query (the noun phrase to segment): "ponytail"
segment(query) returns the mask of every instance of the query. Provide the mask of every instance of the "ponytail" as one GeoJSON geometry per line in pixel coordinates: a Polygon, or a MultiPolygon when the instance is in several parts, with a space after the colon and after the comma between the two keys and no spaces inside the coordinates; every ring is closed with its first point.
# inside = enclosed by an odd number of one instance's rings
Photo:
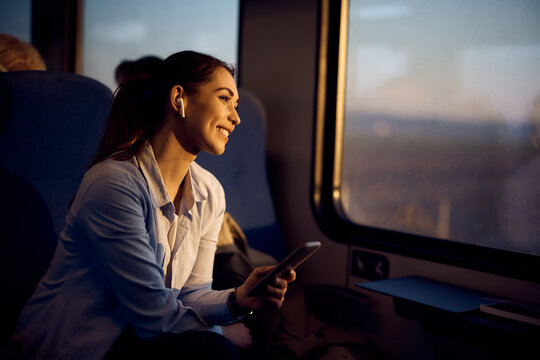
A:
{"type": "Polygon", "coordinates": [[[148,138],[151,122],[147,120],[148,108],[149,79],[134,79],[126,82],[118,87],[106,125],[104,133],[96,155],[91,166],[109,157],[119,160],[126,160],[140,153],[141,149],[148,138]]]}

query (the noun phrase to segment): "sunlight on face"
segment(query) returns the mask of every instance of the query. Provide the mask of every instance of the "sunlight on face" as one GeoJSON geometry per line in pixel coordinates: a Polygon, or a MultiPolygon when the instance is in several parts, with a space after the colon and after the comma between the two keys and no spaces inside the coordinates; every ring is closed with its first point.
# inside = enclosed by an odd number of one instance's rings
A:
{"type": "Polygon", "coordinates": [[[215,72],[210,81],[199,86],[196,92],[191,94],[186,94],[185,101],[186,120],[184,124],[184,135],[181,142],[187,150],[193,154],[198,154],[201,150],[216,155],[221,155],[225,150],[225,146],[228,141],[230,135],[234,130],[235,126],[239,124],[240,120],[236,109],[239,99],[237,87],[233,77],[226,68],[218,68],[215,72]]]}

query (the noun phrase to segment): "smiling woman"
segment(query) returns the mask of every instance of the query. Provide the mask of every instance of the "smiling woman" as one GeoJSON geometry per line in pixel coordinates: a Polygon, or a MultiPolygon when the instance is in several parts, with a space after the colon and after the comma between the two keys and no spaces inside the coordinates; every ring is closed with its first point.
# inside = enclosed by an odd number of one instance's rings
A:
{"type": "Polygon", "coordinates": [[[115,98],[98,154],[84,178],[73,202],[51,266],[22,312],[17,327],[16,339],[28,358],[124,358],[131,355],[143,355],[150,358],[179,354],[183,357],[234,359],[239,358],[233,345],[242,345],[251,338],[244,323],[229,324],[249,312],[281,308],[288,282],[295,279],[294,271],[280,276],[265,292],[255,297],[247,297],[247,291],[272,268],[257,267],[239,288],[217,291],[211,289],[214,254],[225,211],[224,190],[215,177],[194,162],[200,151],[223,154],[229,136],[240,122],[236,109],[238,95],[233,68],[225,62],[201,53],[185,51],[168,56],[149,79],[130,80],[120,86],[115,98]]]}
{"type": "Polygon", "coordinates": [[[200,86],[195,94],[186,93],[180,85],[174,87],[171,92],[171,97],[175,103],[185,104],[185,116],[188,121],[181,123],[175,134],[179,141],[189,153],[196,156],[201,150],[216,155],[222,154],[225,150],[225,145],[228,141],[228,137],[234,130],[235,126],[239,124],[240,120],[234,104],[238,104],[238,91],[230,72],[226,68],[217,69],[210,81],[200,86]],[[193,132],[199,136],[192,136],[193,132]]]}

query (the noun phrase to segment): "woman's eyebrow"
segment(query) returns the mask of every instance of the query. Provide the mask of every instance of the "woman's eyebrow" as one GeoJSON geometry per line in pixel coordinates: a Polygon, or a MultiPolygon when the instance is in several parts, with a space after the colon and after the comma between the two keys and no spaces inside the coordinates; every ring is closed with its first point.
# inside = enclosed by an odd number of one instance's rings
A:
{"type": "Polygon", "coordinates": [[[226,87],[222,87],[217,89],[216,88],[216,92],[221,90],[225,90],[229,92],[230,96],[234,96],[234,93],[230,88],[226,87]]]}

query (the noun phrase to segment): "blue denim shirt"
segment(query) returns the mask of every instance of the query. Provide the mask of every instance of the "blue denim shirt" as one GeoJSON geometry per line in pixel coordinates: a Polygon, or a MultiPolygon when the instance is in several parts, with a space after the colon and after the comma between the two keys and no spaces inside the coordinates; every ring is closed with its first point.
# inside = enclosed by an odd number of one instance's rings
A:
{"type": "Polygon", "coordinates": [[[216,326],[234,320],[226,307],[228,291],[211,291],[213,261],[219,232],[225,211],[225,201],[223,189],[215,177],[195,163],[191,164],[185,183],[178,217],[163,182],[151,146],[147,144],[141,155],[127,161],[106,160],[92,167],[85,175],[66,220],[66,225],[60,236],[54,258],[48,271],[38,285],[34,294],[23,310],[17,326],[16,339],[22,344],[24,353],[31,358],[52,359],[97,359],[103,357],[127,325],[132,325],[141,338],[152,338],[164,333],[194,330],[221,330],[216,326]]]}

